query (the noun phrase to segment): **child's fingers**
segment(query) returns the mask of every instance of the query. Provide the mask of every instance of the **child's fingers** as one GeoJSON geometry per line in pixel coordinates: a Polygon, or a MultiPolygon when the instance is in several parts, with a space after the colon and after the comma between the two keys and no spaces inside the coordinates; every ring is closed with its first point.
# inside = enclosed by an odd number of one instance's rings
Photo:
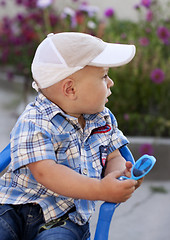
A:
{"type": "Polygon", "coordinates": [[[135,190],[136,186],[138,183],[138,181],[131,179],[126,179],[128,180],[123,180],[122,183],[123,183],[125,188],[130,189],[131,189],[131,188],[135,190]]]}
{"type": "Polygon", "coordinates": [[[134,192],[136,188],[137,181],[129,179],[125,180],[120,182],[122,183],[119,183],[123,185],[123,193],[124,193],[122,197],[122,200],[121,201],[123,202],[127,200],[131,197],[134,192]]]}
{"type": "Polygon", "coordinates": [[[130,161],[127,161],[126,164],[126,168],[123,173],[123,175],[124,175],[130,178],[131,176],[131,170],[133,165],[132,164],[130,161]]]}
{"type": "Polygon", "coordinates": [[[133,165],[130,161],[127,161],[126,164],[126,168],[128,171],[131,170],[131,169],[133,165]]]}
{"type": "Polygon", "coordinates": [[[139,186],[140,188],[140,186],[144,180],[144,177],[138,180],[136,186],[136,190],[139,186]]]}

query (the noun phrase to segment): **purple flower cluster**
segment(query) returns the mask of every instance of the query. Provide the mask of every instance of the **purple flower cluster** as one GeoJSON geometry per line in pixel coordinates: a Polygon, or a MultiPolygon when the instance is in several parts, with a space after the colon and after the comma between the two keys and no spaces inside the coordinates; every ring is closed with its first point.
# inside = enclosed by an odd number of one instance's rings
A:
{"type": "MultiPolygon", "coordinates": [[[[0,52],[1,50],[0,59],[1,65],[10,65],[14,66],[15,72],[21,73],[21,71],[23,75],[30,75],[29,68],[33,54],[37,45],[40,40],[40,35],[37,29],[41,29],[42,32],[45,32],[44,25],[44,21],[42,12],[43,10],[36,8],[37,0],[15,0],[18,5],[23,5],[28,11],[22,13],[18,13],[15,17],[5,17],[1,19],[0,32],[0,52]]],[[[48,18],[52,27],[57,23],[58,19],[51,11],[48,18]]],[[[11,79],[13,74],[7,73],[7,77],[11,79]]],[[[44,2],[44,0],[41,0],[41,3],[44,2]]]]}
{"type": "Polygon", "coordinates": [[[135,4],[134,7],[134,9],[139,10],[140,8],[140,4],[135,4]]]}
{"type": "Polygon", "coordinates": [[[161,84],[164,80],[165,79],[165,75],[163,71],[161,69],[157,68],[152,71],[150,76],[152,81],[157,84],[161,84]]]}
{"type": "Polygon", "coordinates": [[[157,34],[160,39],[163,43],[168,45],[170,42],[170,30],[168,29],[164,26],[160,26],[159,28],[158,26],[157,33],[157,34]]]}
{"type": "Polygon", "coordinates": [[[149,44],[149,39],[146,37],[141,37],[139,40],[140,45],[143,46],[148,46],[149,44]]]}
{"type": "MultiPolygon", "coordinates": [[[[83,2],[73,1],[78,3],[77,9],[75,10],[67,8],[67,12],[64,12],[62,16],[55,10],[57,9],[49,8],[55,0],[10,0],[15,2],[19,6],[25,7],[25,12],[19,13],[13,17],[5,17],[1,19],[0,30],[0,59],[1,65],[13,65],[17,73],[22,71],[23,74],[30,74],[28,70],[35,50],[38,44],[45,36],[49,31],[50,28],[53,32],[62,31],[68,31],[82,25],[86,25],[89,29],[95,28],[95,24],[91,21],[89,25],[86,19],[95,18],[95,14],[98,12],[98,7],[94,6],[90,6],[87,2],[83,2]],[[48,11],[44,10],[48,7],[48,11]],[[46,28],[49,26],[49,29],[46,28]]],[[[5,0],[0,0],[0,6],[5,8],[6,2],[5,0]]],[[[8,76],[12,76],[11,74],[8,76]]]]}
{"type": "Polygon", "coordinates": [[[37,0],[15,0],[15,1],[17,5],[21,5],[28,8],[35,8],[37,3],[37,0]]]}
{"type": "Polygon", "coordinates": [[[104,15],[108,18],[110,18],[114,16],[114,12],[115,13],[113,8],[107,8],[104,13],[104,15]]]}
{"type": "MultiPolygon", "coordinates": [[[[141,0],[140,3],[139,5],[138,3],[138,8],[142,7],[142,6],[146,8],[146,16],[145,20],[146,20],[147,27],[145,30],[146,36],[139,37],[139,42],[140,46],[146,47],[147,46],[150,44],[150,40],[153,45],[153,38],[156,40],[155,43],[157,42],[158,46],[159,44],[157,40],[158,40],[163,43],[163,44],[168,45],[170,44],[170,29],[167,27],[168,23],[169,22],[164,20],[162,26],[158,26],[157,17],[157,12],[153,12],[155,11],[154,5],[155,6],[156,3],[153,1],[152,3],[152,0],[141,0]],[[157,39],[156,37],[157,35],[157,39]]],[[[153,78],[155,77],[151,77],[154,82],[153,78]]],[[[159,21],[161,20],[160,18],[159,21]]],[[[159,83],[159,80],[158,81],[159,83]]]]}
{"type": "Polygon", "coordinates": [[[5,6],[6,4],[5,0],[1,0],[0,2],[0,6],[5,6]]]}
{"type": "Polygon", "coordinates": [[[153,12],[150,10],[148,10],[146,16],[146,20],[147,22],[151,22],[153,19],[153,12]]]}
{"type": "Polygon", "coordinates": [[[151,0],[141,0],[141,5],[147,8],[149,8],[151,5],[151,0]]]}
{"type": "Polygon", "coordinates": [[[139,151],[141,155],[148,154],[149,155],[153,155],[154,149],[153,151],[153,146],[149,143],[145,143],[141,145],[139,151]]]}

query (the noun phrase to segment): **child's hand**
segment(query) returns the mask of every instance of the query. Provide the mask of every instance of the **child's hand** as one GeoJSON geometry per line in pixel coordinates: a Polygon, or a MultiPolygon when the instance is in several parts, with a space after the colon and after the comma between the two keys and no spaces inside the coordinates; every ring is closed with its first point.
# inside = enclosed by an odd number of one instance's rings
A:
{"type": "Polygon", "coordinates": [[[126,167],[122,174],[123,175],[129,178],[131,177],[131,171],[133,164],[129,161],[127,161],[125,165],[126,167]]]}
{"type": "Polygon", "coordinates": [[[144,181],[144,177],[142,178],[138,180],[137,179],[136,189],[141,186],[142,182],[144,181]]]}
{"type": "MultiPolygon", "coordinates": [[[[126,168],[123,173],[122,175],[124,175],[129,178],[131,177],[131,171],[133,164],[129,161],[127,161],[126,164],[126,168]]],[[[137,190],[138,186],[139,188],[142,183],[144,179],[144,177],[138,180],[137,181],[137,185],[136,183],[135,190],[136,188],[137,190]]]]}
{"type": "Polygon", "coordinates": [[[111,202],[119,203],[120,202],[124,202],[129,199],[134,191],[135,191],[137,182],[136,180],[128,179],[129,180],[119,181],[118,178],[123,174],[119,171],[115,171],[110,173],[101,180],[101,198],[100,200],[111,202]]]}

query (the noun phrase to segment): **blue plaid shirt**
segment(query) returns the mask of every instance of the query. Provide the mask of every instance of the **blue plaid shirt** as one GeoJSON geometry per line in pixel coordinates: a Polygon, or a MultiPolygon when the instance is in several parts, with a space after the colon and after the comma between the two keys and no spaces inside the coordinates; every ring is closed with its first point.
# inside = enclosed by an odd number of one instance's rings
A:
{"type": "Polygon", "coordinates": [[[87,222],[90,218],[95,206],[95,202],[86,200],[67,198],[51,191],[36,181],[27,165],[31,163],[47,159],[53,159],[57,164],[61,164],[73,169],[77,172],[92,178],[96,178],[100,179],[103,167],[105,163],[107,155],[115,150],[128,143],[128,142],[120,130],[118,130],[116,120],[112,113],[106,108],[101,113],[89,115],[85,114],[84,117],[86,124],[83,130],[79,124],[77,118],[67,115],[57,106],[40,93],[35,100],[36,101],[28,105],[26,109],[18,120],[11,133],[11,162],[8,170],[0,180],[0,203],[7,204],[18,204],[35,203],[39,204],[42,208],[46,222],[61,216],[74,206],[76,207],[76,212],[70,213],[69,217],[73,221],[81,225],[87,222]]]}

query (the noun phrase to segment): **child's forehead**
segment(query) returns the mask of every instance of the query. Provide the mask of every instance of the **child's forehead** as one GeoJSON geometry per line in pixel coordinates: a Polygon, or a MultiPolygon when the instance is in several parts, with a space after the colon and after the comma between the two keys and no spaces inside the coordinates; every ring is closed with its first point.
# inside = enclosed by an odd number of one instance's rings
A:
{"type": "Polygon", "coordinates": [[[107,67],[100,67],[99,70],[101,73],[107,73],[109,70],[109,68],[107,67]]]}
{"type": "Polygon", "coordinates": [[[95,71],[96,72],[105,73],[109,71],[109,67],[100,67],[88,66],[87,70],[88,72],[89,68],[95,71]]]}
{"type": "Polygon", "coordinates": [[[81,75],[81,76],[85,74],[85,76],[90,76],[90,75],[94,77],[94,76],[99,77],[101,77],[103,75],[107,75],[109,70],[109,68],[107,67],[98,67],[90,66],[86,66],[85,68],[79,71],[81,75]]]}
{"type": "Polygon", "coordinates": [[[84,70],[88,72],[90,71],[99,72],[108,72],[109,71],[109,67],[100,67],[90,66],[88,65],[86,66],[81,70],[78,72],[82,72],[82,70],[84,70]]]}

